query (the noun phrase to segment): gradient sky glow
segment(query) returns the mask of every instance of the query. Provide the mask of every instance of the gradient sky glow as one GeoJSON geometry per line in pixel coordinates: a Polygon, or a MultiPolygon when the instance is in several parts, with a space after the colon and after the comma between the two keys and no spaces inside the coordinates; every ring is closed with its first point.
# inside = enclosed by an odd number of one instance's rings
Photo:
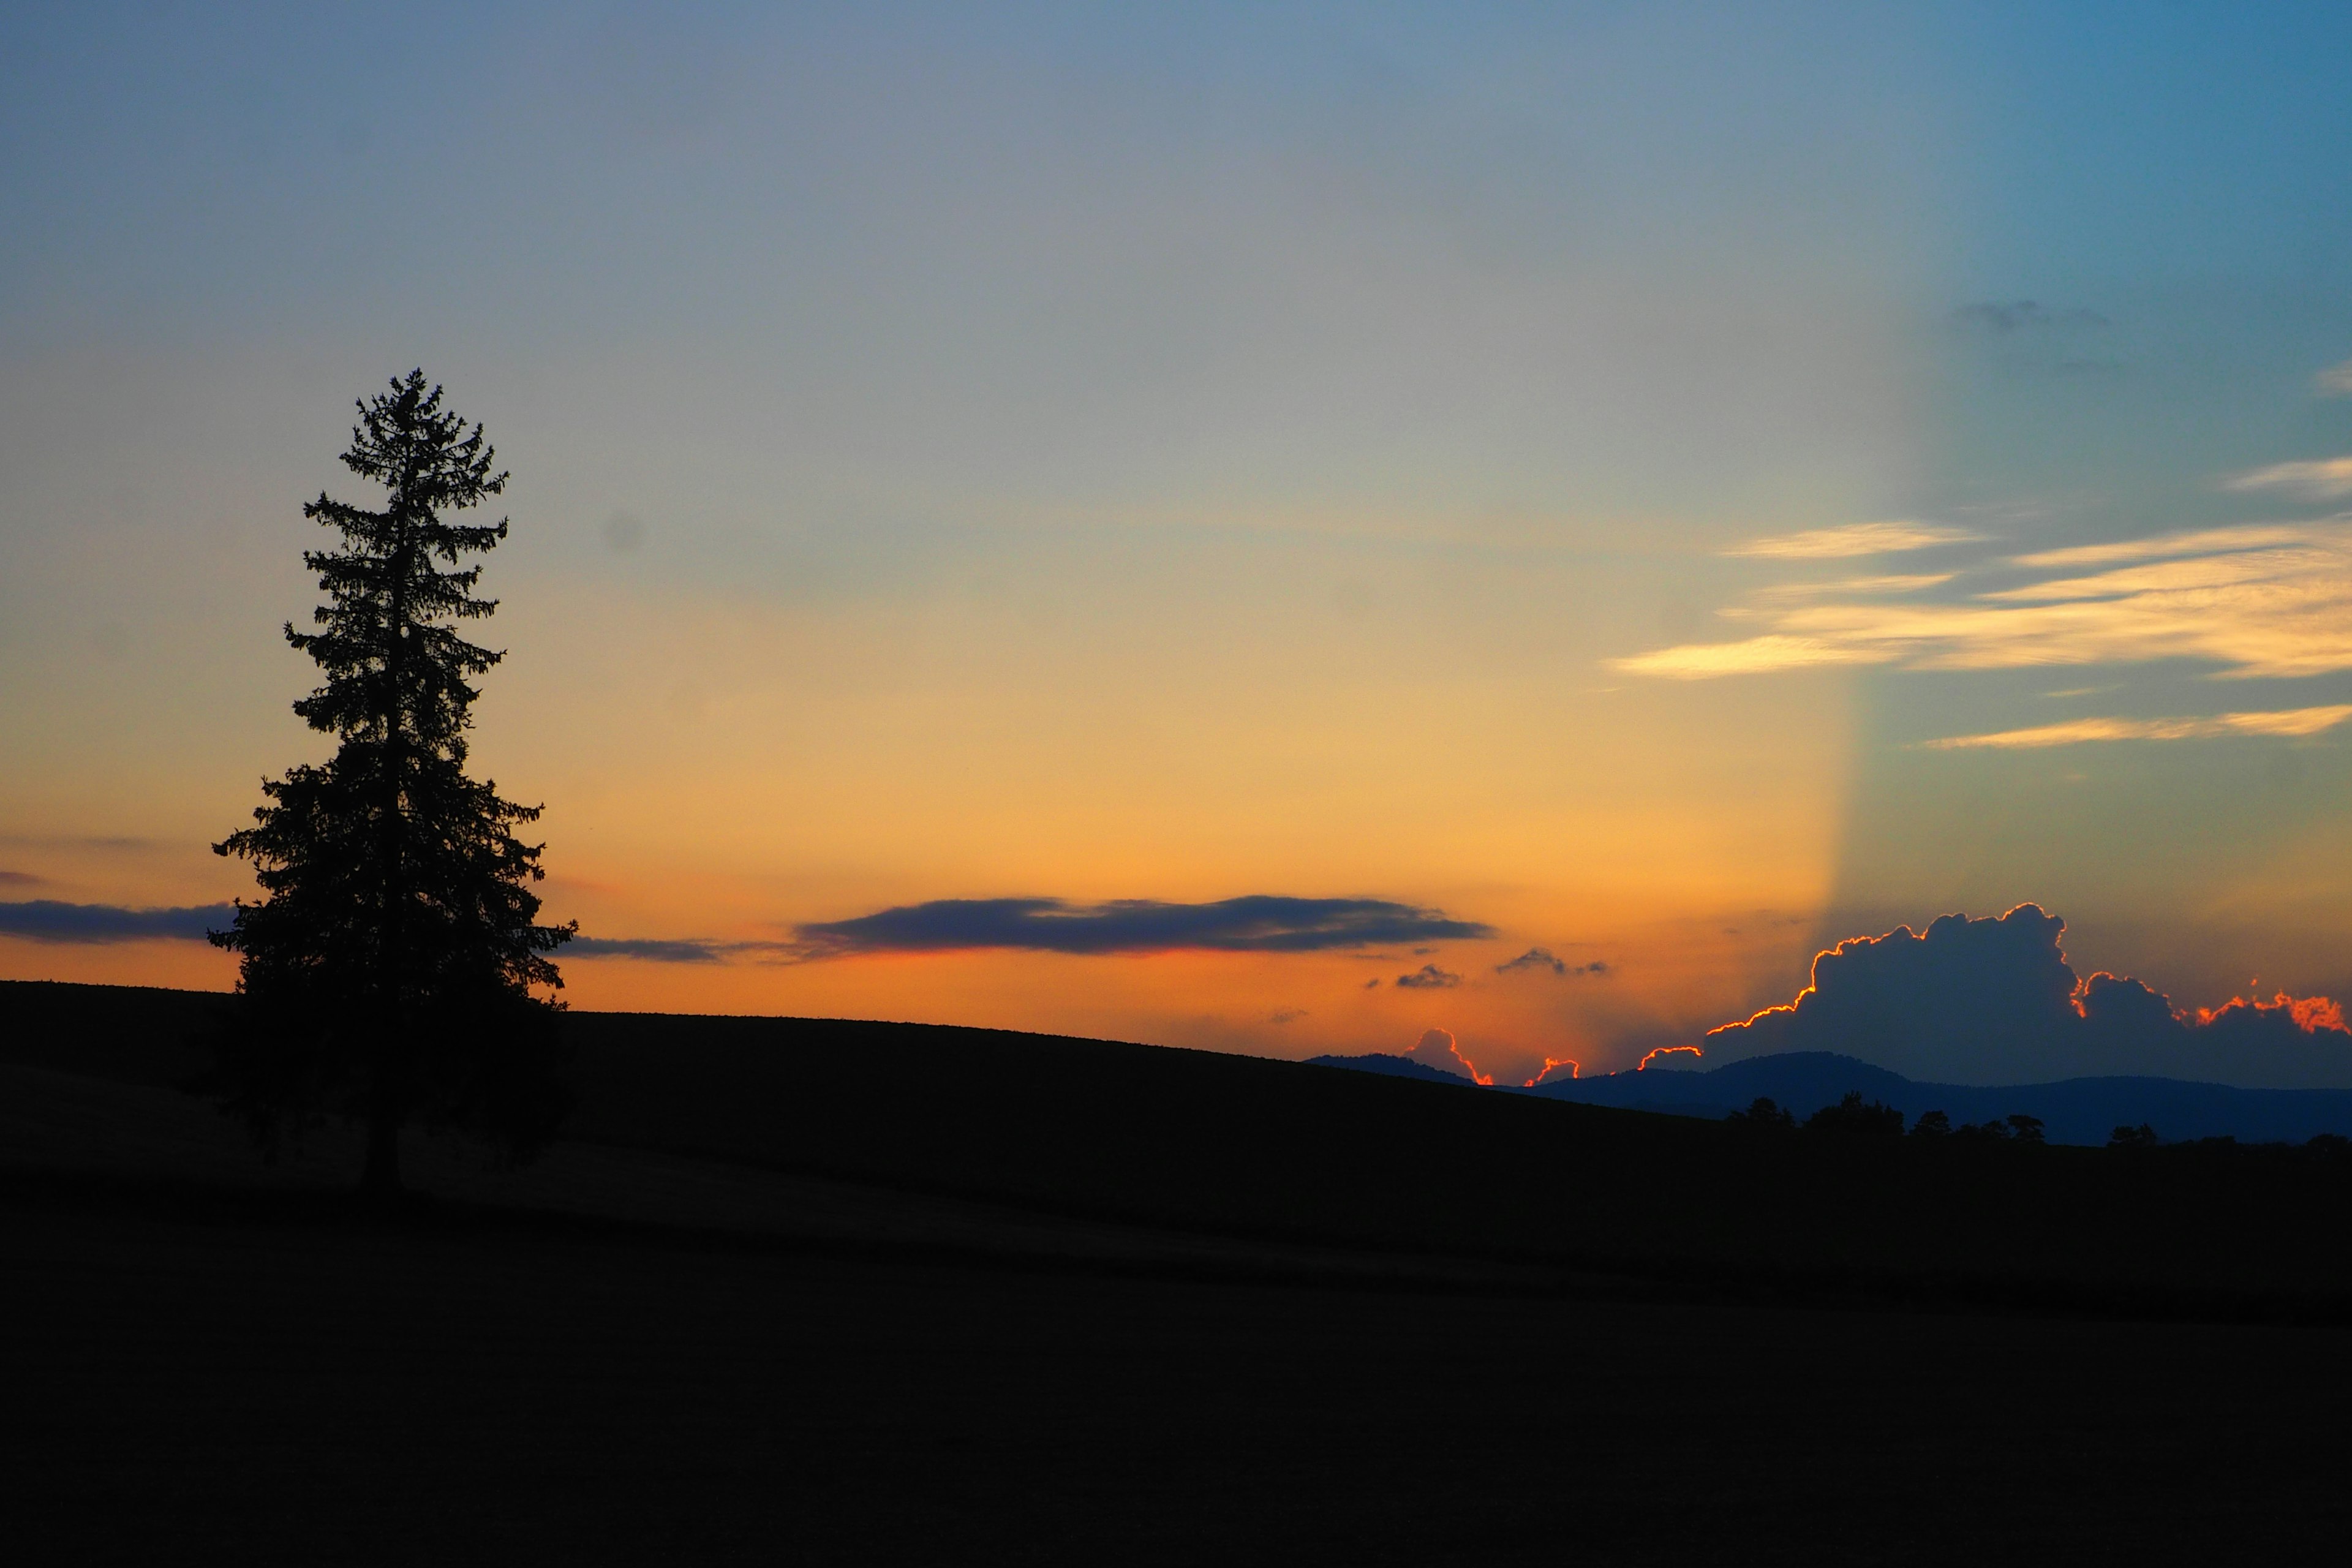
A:
{"type": "MultiPolygon", "coordinates": [[[[2262,991],[2352,994],[2352,13],[2340,6],[2106,5],[1091,7],[452,8],[83,6],[0,19],[0,900],[197,908],[251,889],[207,845],[243,823],[260,779],[320,750],[286,705],[312,682],[277,629],[314,603],[300,503],[322,489],[365,500],[337,464],[353,399],[421,363],[514,470],[488,640],[511,650],[478,708],[478,767],[546,812],[549,911],[611,944],[564,962],[575,1005],[848,1015],[999,1025],[1289,1055],[1408,1048],[1434,1028],[1497,1076],[1621,1067],[1797,991],[1813,951],[1840,938],[2032,900],[2066,918],[2074,966],[2131,973],[2189,1007],[2262,991]],[[1488,933],[1226,946],[811,948],[807,929],[942,900],[1037,900],[1026,921],[1257,897],[1389,905],[1488,933]]],[[[178,937],[60,942],[0,925],[0,975],[227,985],[230,960],[178,937]]],[[[1221,916],[1129,911],[1119,929],[1206,931],[1221,916]]],[[[1390,920],[1318,905],[1281,920],[1390,920]]]]}

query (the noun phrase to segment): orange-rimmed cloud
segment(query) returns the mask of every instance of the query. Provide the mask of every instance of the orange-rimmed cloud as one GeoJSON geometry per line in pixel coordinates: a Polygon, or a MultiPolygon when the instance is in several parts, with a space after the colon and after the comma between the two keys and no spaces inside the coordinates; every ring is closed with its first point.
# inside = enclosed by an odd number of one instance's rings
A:
{"type": "Polygon", "coordinates": [[[1800,1051],[1849,1056],[1919,1079],[1957,1083],[2029,1082],[2089,1076],[2148,1075],[2242,1084],[2352,1086],[2352,1039],[2338,1005],[2327,997],[2279,994],[2267,1004],[2234,998],[2217,1009],[2182,1010],[2141,981],[2102,973],[2079,977],[2062,948],[2064,922],[2028,902],[1996,918],[1941,915],[1919,933],[1904,925],[1881,936],[1852,938],[1817,954],[1809,984],[1793,1000],[1708,1032],[1706,1039],[1732,1058],[1800,1051]]]}

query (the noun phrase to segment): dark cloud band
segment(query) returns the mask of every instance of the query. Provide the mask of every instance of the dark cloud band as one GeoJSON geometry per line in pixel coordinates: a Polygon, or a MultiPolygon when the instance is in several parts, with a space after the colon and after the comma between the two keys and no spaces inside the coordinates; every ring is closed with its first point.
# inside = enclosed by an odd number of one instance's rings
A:
{"type": "Polygon", "coordinates": [[[203,941],[210,930],[227,928],[235,918],[234,906],[224,904],[196,907],[140,909],[39,900],[0,903],[0,934],[58,943],[105,943],[162,939],[203,941]]]}
{"type": "Polygon", "coordinates": [[[809,958],[867,952],[1010,949],[1082,954],[1188,950],[1297,952],[1391,943],[1486,938],[1493,932],[1484,924],[1448,918],[1443,911],[1371,899],[1308,899],[1260,895],[1193,904],[1139,900],[1079,905],[1055,899],[946,900],[887,909],[867,916],[801,926],[797,933],[809,958]]]}
{"type": "Polygon", "coordinates": [[[730,945],[696,939],[610,939],[575,936],[563,949],[562,956],[628,958],[652,962],[680,963],[717,963],[730,952],[730,945]]]}

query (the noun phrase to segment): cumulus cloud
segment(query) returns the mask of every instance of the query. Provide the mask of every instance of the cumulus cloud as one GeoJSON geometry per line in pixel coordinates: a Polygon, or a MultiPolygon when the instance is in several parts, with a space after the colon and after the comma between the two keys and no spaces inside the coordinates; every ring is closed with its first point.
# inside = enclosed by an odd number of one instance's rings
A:
{"type": "Polygon", "coordinates": [[[1815,957],[1810,985],[1791,1003],[1719,1027],[1705,1037],[1709,1054],[1720,1059],[1792,1051],[1828,1051],[1853,1056],[1916,1079],[1959,1083],[2033,1082],[2084,1076],[2150,1075],[2258,1086],[2352,1085],[2352,1038],[2335,1003],[2324,998],[2234,999],[2217,1010],[2183,1011],[2139,981],[2103,973],[2079,978],[2062,950],[2064,921],[2026,903],[1998,918],[1939,917],[1919,934],[1904,926],[1879,937],[1851,939],[1815,957]]]}
{"type": "Polygon", "coordinates": [[[134,908],[37,900],[19,902],[0,902],[0,934],[52,943],[107,943],[161,939],[204,941],[209,930],[228,928],[236,916],[233,905],[165,908],[134,908]]]}
{"type": "Polygon", "coordinates": [[[1680,646],[1608,661],[1626,673],[1687,679],[1837,665],[1890,665],[1916,669],[1974,669],[2196,658],[2231,677],[2304,677],[2352,668],[2352,530],[2341,519],[2297,525],[2246,527],[2019,557],[2009,565],[2065,574],[1937,602],[1844,594],[1747,612],[1766,629],[1739,642],[1680,646]]]}
{"type": "Polygon", "coordinates": [[[1460,974],[1444,970],[1433,963],[1425,964],[1418,971],[1398,976],[1394,982],[1398,987],[1409,989],[1442,989],[1458,986],[1463,980],[1460,974]]]}
{"type": "Polygon", "coordinates": [[[1556,956],[1545,948],[1534,947],[1517,957],[1494,966],[1496,973],[1548,971],[1555,976],[1563,977],[1580,974],[1599,976],[1610,973],[1610,965],[1606,962],[1595,960],[1580,965],[1572,965],[1556,956]]]}
{"type": "Polygon", "coordinates": [[[1455,1037],[1451,1032],[1439,1028],[1431,1028],[1423,1033],[1412,1049],[1406,1054],[1407,1058],[1441,1071],[1466,1078],[1481,1085],[1490,1085],[1493,1081],[1491,1075],[1481,1073],[1461,1050],[1455,1037]]]}
{"type": "Polygon", "coordinates": [[[2155,719],[2089,718],[2012,731],[1937,739],[1922,743],[1927,749],[2035,749],[2095,742],[2130,740],[2165,741],[2236,736],[2305,736],[2325,731],[2352,717],[2352,704],[2290,710],[2226,713],[2211,717],[2155,719]]]}
{"type": "Polygon", "coordinates": [[[1133,899],[1083,906],[1055,899],[946,900],[889,909],[853,919],[802,925],[796,931],[805,957],[820,958],[874,952],[932,952],[994,948],[1087,954],[1192,950],[1286,952],[1321,951],[1377,943],[1485,938],[1493,932],[1482,923],[1454,920],[1438,910],[1373,899],[1312,899],[1256,895],[1192,905],[1133,899]]]}
{"type": "Polygon", "coordinates": [[[1760,538],[1724,552],[1733,556],[1805,560],[1848,558],[1905,552],[1937,546],[1976,542],[1983,536],[1963,530],[1912,520],[1893,520],[1833,526],[1789,535],[1760,538]]]}

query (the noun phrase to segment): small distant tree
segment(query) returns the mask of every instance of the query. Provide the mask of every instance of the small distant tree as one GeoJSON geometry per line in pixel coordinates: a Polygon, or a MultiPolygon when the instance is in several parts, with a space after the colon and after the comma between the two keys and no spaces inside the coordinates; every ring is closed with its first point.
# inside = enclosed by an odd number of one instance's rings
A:
{"type": "Polygon", "coordinates": [[[1838,1136],[1873,1138],[1900,1138],[1906,1130],[1902,1111],[1876,1101],[1865,1103],[1859,1091],[1848,1091],[1836,1105],[1822,1108],[1812,1114],[1804,1124],[1808,1132],[1838,1136]]]}
{"type": "Polygon", "coordinates": [[[2137,1126],[2118,1125],[2113,1129],[2107,1147],[2111,1149],[2143,1149],[2157,1147],[2160,1141],[2153,1127],[2146,1122],[2137,1126]]]}
{"type": "Polygon", "coordinates": [[[1948,1137],[1954,1130],[1948,1113],[1940,1110],[1931,1110],[1922,1113],[1911,1130],[1910,1136],[1929,1139],[1948,1137]]]}
{"type": "Polygon", "coordinates": [[[2006,1120],[2014,1139],[2021,1143],[2040,1144],[2045,1142],[2044,1123],[2041,1119],[2023,1113],[2012,1113],[2006,1120]]]}
{"type": "Polygon", "coordinates": [[[214,847],[251,862],[264,898],[237,903],[233,925],[211,940],[240,956],[240,1007],[199,1085],[245,1119],[268,1153],[288,1131],[323,1113],[352,1119],[367,1129],[363,1188],[386,1193],[399,1188],[398,1132],[408,1122],[473,1131],[521,1156],[550,1138],[568,1102],[555,1075],[554,1001],[532,991],[562,986],[551,954],[576,929],[538,924],[541,846],[522,843],[512,831],[541,816],[465,773],[476,679],[503,658],[458,636],[458,627],[497,609],[475,592],[481,566],[459,564],[506,538],[509,522],[467,525],[449,520],[500,493],[506,480],[478,424],[469,429],[418,370],[362,404],[343,464],[387,492],[374,510],[320,496],[303,513],[338,534],[336,548],[304,553],[326,596],[307,633],[287,625],[286,637],[323,671],[324,682],[293,708],[312,728],[338,739],[333,758],[265,782],[254,825],[214,847]]]}
{"type": "Polygon", "coordinates": [[[1734,1123],[1769,1129],[1790,1129],[1795,1126],[1794,1114],[1779,1107],[1772,1099],[1759,1096],[1746,1110],[1735,1110],[1727,1114],[1727,1121],[1734,1123]]]}
{"type": "Polygon", "coordinates": [[[2004,1122],[1998,1121],[1989,1121],[1982,1123],[1969,1123],[1955,1128],[1953,1133],[1955,1138],[1969,1142],[2005,1142],[2011,1137],[2011,1129],[2004,1122]]]}

